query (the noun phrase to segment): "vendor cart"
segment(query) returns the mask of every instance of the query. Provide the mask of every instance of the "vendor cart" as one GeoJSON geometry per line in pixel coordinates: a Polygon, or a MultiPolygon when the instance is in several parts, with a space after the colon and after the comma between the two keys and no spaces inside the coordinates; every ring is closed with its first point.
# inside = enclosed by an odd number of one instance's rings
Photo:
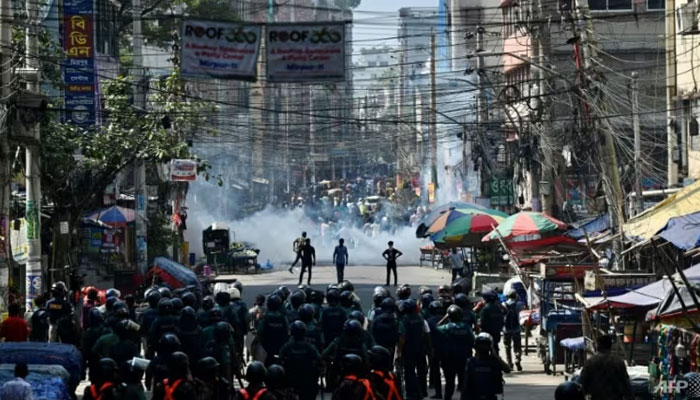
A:
{"type": "Polygon", "coordinates": [[[538,352],[544,367],[544,371],[549,374],[557,374],[557,364],[565,364],[564,350],[559,343],[564,339],[582,336],[582,330],[581,309],[575,296],[582,286],[585,271],[593,269],[595,266],[591,264],[577,265],[549,265],[541,264],[540,273],[532,276],[534,285],[539,302],[539,313],[541,320],[538,342],[538,352]]]}

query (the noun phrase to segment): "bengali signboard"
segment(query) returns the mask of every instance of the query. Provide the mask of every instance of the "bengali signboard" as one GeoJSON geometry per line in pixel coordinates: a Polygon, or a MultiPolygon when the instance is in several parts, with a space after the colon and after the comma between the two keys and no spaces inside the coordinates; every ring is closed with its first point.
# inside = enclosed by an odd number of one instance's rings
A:
{"type": "Polygon", "coordinates": [[[73,123],[84,128],[88,128],[94,125],[96,121],[96,92],[93,13],[93,0],[65,0],[64,5],[64,29],[63,46],[66,53],[66,58],[63,68],[64,93],[65,107],[64,121],[73,123]]]}
{"type": "Polygon", "coordinates": [[[188,76],[196,76],[226,79],[233,79],[254,81],[256,77],[256,70],[261,38],[261,26],[259,25],[186,19],[183,23],[182,34],[182,74],[188,76]]]}
{"type": "Polygon", "coordinates": [[[490,184],[490,204],[493,206],[508,206],[513,204],[514,191],[513,190],[513,180],[500,177],[492,177],[490,184]]]}
{"type": "Polygon", "coordinates": [[[313,82],[342,81],[346,79],[345,68],[346,64],[345,53],[345,23],[320,23],[318,24],[276,24],[268,25],[266,34],[267,80],[271,82],[313,82]]]}

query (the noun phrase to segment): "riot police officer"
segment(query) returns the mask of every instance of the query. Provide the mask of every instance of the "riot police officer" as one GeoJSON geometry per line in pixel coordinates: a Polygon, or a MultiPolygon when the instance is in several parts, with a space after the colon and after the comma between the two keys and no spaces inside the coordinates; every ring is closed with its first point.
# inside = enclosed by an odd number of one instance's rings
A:
{"type": "Polygon", "coordinates": [[[219,370],[219,363],[214,357],[206,357],[199,360],[194,371],[197,388],[203,400],[230,400],[231,393],[230,386],[230,382],[226,379],[221,377],[219,370]]]}
{"type": "Polygon", "coordinates": [[[440,301],[435,300],[428,305],[428,316],[426,320],[429,327],[432,347],[432,351],[429,355],[429,380],[430,386],[436,391],[432,398],[437,399],[442,399],[442,386],[440,369],[444,351],[443,335],[438,329],[439,324],[443,318],[444,314],[444,310],[440,301]]]}
{"type": "Polygon", "coordinates": [[[410,298],[402,302],[401,308],[403,308],[402,317],[399,324],[399,341],[397,351],[398,355],[397,359],[397,363],[403,370],[406,387],[406,399],[421,399],[427,395],[427,367],[426,356],[430,351],[430,343],[429,328],[418,312],[416,301],[410,298]]]}
{"type": "Polygon", "coordinates": [[[371,348],[369,352],[371,372],[369,377],[376,394],[381,398],[387,400],[402,400],[400,389],[400,383],[393,371],[393,363],[392,354],[384,347],[378,345],[371,348]]]}
{"type": "Polygon", "coordinates": [[[307,341],[307,326],[301,321],[294,321],[290,327],[292,338],[280,349],[280,358],[285,369],[288,373],[288,380],[298,395],[300,400],[314,400],[318,392],[318,387],[319,373],[321,357],[315,346],[307,341]]]}
{"type": "Polygon", "coordinates": [[[155,384],[152,400],[187,400],[196,398],[197,394],[197,387],[191,377],[189,367],[189,361],[186,354],[181,352],[174,352],[170,357],[168,365],[169,373],[167,378],[155,384]]]}
{"type": "Polygon", "coordinates": [[[289,325],[286,317],[282,312],[282,300],[276,295],[270,295],[267,300],[267,309],[257,326],[257,332],[260,343],[263,347],[266,353],[265,365],[270,365],[274,362],[274,357],[278,356],[281,348],[286,342],[289,336],[289,325]]]}
{"type": "Polygon", "coordinates": [[[396,307],[393,299],[387,297],[382,301],[379,314],[375,317],[370,329],[370,331],[376,343],[389,351],[393,360],[399,337],[399,322],[398,317],[396,314],[396,307]]]}
{"type": "Polygon", "coordinates": [[[55,342],[69,340],[70,332],[66,332],[67,329],[60,329],[62,334],[63,335],[59,335],[59,326],[63,327],[70,319],[72,312],[72,307],[69,301],[66,299],[67,289],[64,283],[60,281],[52,285],[51,290],[52,298],[45,304],[48,311],[50,327],[49,330],[49,342],[55,342]]]}
{"type": "MultiPolygon", "coordinates": [[[[265,366],[260,361],[254,361],[247,367],[246,374],[246,379],[249,385],[244,388],[239,389],[235,396],[235,400],[276,400],[273,394],[268,392],[268,390],[265,386],[264,383],[267,373],[265,366]]],[[[280,308],[281,306],[281,300],[280,302],[280,308]]]]}
{"type": "Polygon", "coordinates": [[[146,293],[146,300],[148,304],[148,308],[141,313],[138,319],[140,327],[140,333],[145,350],[145,357],[150,360],[155,354],[155,349],[147,340],[150,329],[153,323],[158,316],[158,304],[161,298],[159,291],[155,288],[151,288],[146,293]]]}
{"type": "Polygon", "coordinates": [[[342,363],[342,378],[332,396],[332,400],[377,400],[370,382],[365,375],[366,370],[363,359],[357,355],[352,353],[343,356],[342,363]]]}
{"type": "Polygon", "coordinates": [[[461,400],[496,400],[498,394],[503,394],[503,373],[509,373],[511,369],[496,355],[494,355],[493,342],[491,337],[487,332],[482,332],[475,338],[475,357],[469,358],[464,374],[464,384],[461,395],[461,400]]]}
{"type": "Polygon", "coordinates": [[[114,360],[108,358],[104,358],[99,360],[97,367],[98,370],[92,375],[96,378],[91,380],[91,385],[85,388],[83,399],[88,400],[114,400],[118,399],[118,389],[116,379],[117,365],[114,360]]]}
{"type": "Polygon", "coordinates": [[[474,344],[474,336],[472,330],[463,320],[463,311],[458,305],[451,305],[447,311],[448,323],[437,327],[444,339],[444,351],[441,360],[442,367],[445,377],[445,399],[451,399],[455,388],[455,378],[457,377],[461,387],[463,379],[462,371],[466,368],[467,359],[471,357],[474,344]]]}

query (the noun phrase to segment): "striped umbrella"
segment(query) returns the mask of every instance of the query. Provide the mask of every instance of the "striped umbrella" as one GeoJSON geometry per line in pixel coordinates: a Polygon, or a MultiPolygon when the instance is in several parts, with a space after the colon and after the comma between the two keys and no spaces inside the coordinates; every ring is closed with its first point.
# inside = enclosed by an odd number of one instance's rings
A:
{"type": "MultiPolygon", "coordinates": [[[[451,210],[456,210],[464,214],[472,214],[487,215],[491,216],[500,222],[509,215],[500,211],[487,208],[476,204],[464,202],[450,202],[440,205],[424,218],[417,228],[416,233],[416,238],[424,238],[432,235],[436,232],[428,232],[435,222],[451,210]]],[[[443,228],[442,226],[438,230],[443,228]]]]}
{"type": "Polygon", "coordinates": [[[428,229],[427,233],[436,244],[459,246],[465,246],[478,244],[482,236],[505,219],[503,217],[486,214],[473,209],[450,209],[442,214],[428,229]]]}
{"type": "Polygon", "coordinates": [[[509,239],[517,236],[541,234],[560,230],[562,231],[567,229],[567,224],[542,213],[536,212],[520,212],[509,217],[504,220],[494,229],[482,239],[483,241],[496,240],[500,237],[504,239],[509,239]]]}

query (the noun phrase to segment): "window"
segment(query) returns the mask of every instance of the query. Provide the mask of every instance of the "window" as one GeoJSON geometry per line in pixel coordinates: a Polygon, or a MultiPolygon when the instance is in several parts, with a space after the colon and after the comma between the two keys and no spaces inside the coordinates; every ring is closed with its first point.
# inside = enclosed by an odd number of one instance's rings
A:
{"type": "Polygon", "coordinates": [[[590,0],[589,5],[590,9],[594,11],[628,11],[632,9],[632,0],[590,0]]]}
{"type": "Polygon", "coordinates": [[[647,9],[650,10],[664,10],[665,8],[665,1],[663,0],[647,0],[647,9]]]}
{"type": "Polygon", "coordinates": [[[97,9],[94,18],[96,38],[96,51],[101,54],[114,57],[118,57],[118,30],[117,16],[118,10],[110,0],[97,0],[97,9]]]}
{"type": "Polygon", "coordinates": [[[368,61],[368,63],[367,63],[369,67],[374,67],[378,64],[374,61],[368,61]]]}
{"type": "Polygon", "coordinates": [[[384,67],[388,66],[388,61],[381,61],[379,64],[379,65],[384,67]]]}

